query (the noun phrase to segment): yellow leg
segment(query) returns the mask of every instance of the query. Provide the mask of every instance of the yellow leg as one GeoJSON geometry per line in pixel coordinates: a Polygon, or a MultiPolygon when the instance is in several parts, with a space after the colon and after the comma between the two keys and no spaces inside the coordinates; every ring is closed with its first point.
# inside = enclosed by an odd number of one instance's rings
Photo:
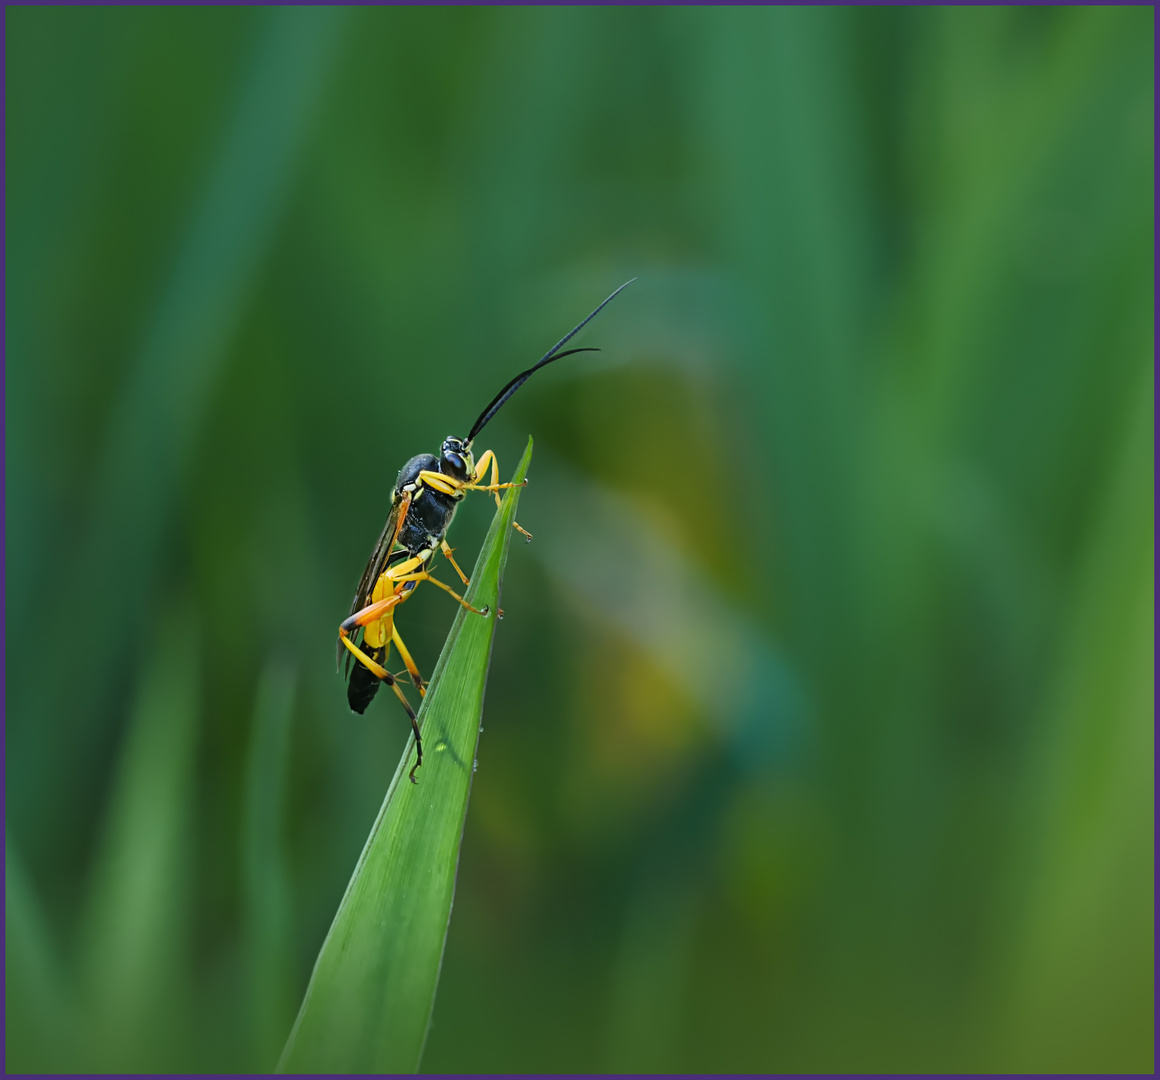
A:
{"type": "Polygon", "coordinates": [[[419,475],[419,479],[427,486],[448,495],[453,495],[464,486],[463,482],[456,480],[441,473],[430,470],[422,470],[419,475]]]}
{"type": "MultiPolygon", "coordinates": [[[[417,557],[413,557],[387,569],[380,577],[372,592],[372,598],[382,607],[400,604],[408,598],[415,587],[414,583],[407,585],[408,572],[423,564],[424,560],[417,557]]],[[[389,646],[393,634],[394,624],[394,611],[392,607],[383,615],[377,624],[372,620],[365,625],[364,642],[373,647],[389,646]]]]}
{"type": "Polygon", "coordinates": [[[417,784],[415,773],[422,763],[422,748],[421,735],[416,714],[401,689],[394,675],[354,643],[349,634],[362,626],[364,630],[364,643],[369,633],[372,638],[370,644],[377,649],[394,641],[422,697],[426,693],[418,670],[394,627],[394,608],[408,598],[415,586],[408,588],[394,576],[404,567],[418,565],[423,561],[416,558],[392,568],[381,575],[372,593],[381,597],[344,620],[339,629],[339,640],[361,665],[390,687],[404,708],[411,722],[416,742],[417,761],[409,774],[409,779],[417,784]],[[390,588],[390,595],[381,595],[390,588]]]}
{"type": "Polygon", "coordinates": [[[363,644],[373,648],[388,647],[394,635],[394,609],[412,594],[418,579],[405,572],[423,564],[424,560],[414,557],[384,571],[380,576],[371,593],[373,602],[344,621],[339,630],[353,631],[360,627],[364,628],[363,644]]]}
{"type": "MultiPolygon", "coordinates": [[[[465,483],[431,470],[422,470],[419,475],[419,479],[428,486],[445,494],[453,495],[460,491],[469,490],[489,491],[493,493],[498,508],[501,504],[500,491],[508,488],[526,486],[526,479],[519,484],[498,482],[498,463],[494,452],[488,449],[476,464],[471,480],[465,483]],[[484,477],[490,464],[491,472],[491,483],[483,486],[477,482],[484,477]]],[[[533,536],[513,520],[513,527],[530,541],[533,536]]]]}
{"type": "Polygon", "coordinates": [[[340,628],[340,641],[354,656],[359,662],[378,678],[389,683],[394,683],[394,677],[383,667],[370,657],[357,645],[353,642],[344,628],[340,628]]]}
{"type": "MultiPolygon", "coordinates": [[[[502,503],[499,490],[517,486],[526,486],[526,479],[519,484],[499,484],[498,459],[492,450],[487,449],[476,464],[473,476],[470,484],[466,485],[466,490],[480,490],[491,491],[494,495],[497,507],[501,507],[502,503]],[[489,464],[491,471],[490,484],[485,486],[478,483],[486,474],[489,464]]],[[[517,522],[513,521],[513,527],[523,535],[527,541],[532,541],[532,535],[520,526],[517,522]]]]}
{"type": "Polygon", "coordinates": [[[441,551],[456,571],[465,587],[470,584],[469,580],[457,563],[453,557],[453,551],[450,547],[445,538],[441,542],[441,551]]]}
{"type": "Polygon", "coordinates": [[[509,488],[526,486],[528,482],[526,479],[518,483],[503,483],[490,485],[468,484],[463,486],[464,490],[497,492],[509,488]]]}
{"type": "MultiPolygon", "coordinates": [[[[424,560],[414,557],[390,568],[381,575],[372,591],[373,602],[350,616],[339,627],[340,642],[353,652],[353,642],[349,640],[349,635],[360,627],[364,629],[364,644],[376,649],[387,646],[394,637],[394,608],[410,596],[417,582],[424,579],[406,572],[422,564],[424,560]]],[[[383,678],[382,673],[385,669],[364,653],[356,652],[361,662],[379,678],[383,678]]]]}
{"type": "Polygon", "coordinates": [[[416,581],[414,582],[428,581],[445,591],[464,607],[470,611],[484,616],[488,615],[490,610],[487,605],[482,609],[475,608],[448,586],[435,578],[428,571],[421,571],[407,575],[399,581],[403,582],[416,581]]]}
{"type": "MultiPolygon", "coordinates": [[[[384,647],[389,650],[396,606],[404,600],[401,589],[397,588],[388,576],[384,574],[379,577],[370,596],[372,603],[367,606],[373,608],[376,604],[386,609],[377,620],[368,621],[364,624],[363,647],[376,649],[384,647]],[[383,602],[388,600],[392,602],[389,607],[383,602]]],[[[372,618],[368,613],[366,618],[372,618]]],[[[385,655],[382,660],[385,664],[385,655]]]]}
{"type": "Polygon", "coordinates": [[[398,563],[384,571],[382,576],[396,581],[400,580],[407,574],[422,564],[425,560],[417,556],[413,557],[398,563]]]}
{"type": "Polygon", "coordinates": [[[414,767],[410,770],[409,777],[412,783],[417,783],[414,772],[422,765],[422,749],[421,734],[416,715],[394,676],[368,656],[350,640],[345,629],[340,627],[340,640],[355,657],[361,663],[377,677],[389,685],[404,708],[411,722],[416,742],[417,759],[414,767]]]}
{"type": "MultiPolygon", "coordinates": [[[[497,485],[499,480],[498,463],[497,457],[492,450],[487,449],[476,464],[470,483],[474,487],[485,477],[490,463],[491,470],[491,485],[497,485]]],[[[498,508],[501,501],[497,491],[495,496],[498,508]]]]}
{"type": "Polygon", "coordinates": [[[426,687],[418,669],[397,631],[397,627],[392,627],[392,639],[402,659],[414,685],[418,689],[421,696],[425,696],[426,687]]]}

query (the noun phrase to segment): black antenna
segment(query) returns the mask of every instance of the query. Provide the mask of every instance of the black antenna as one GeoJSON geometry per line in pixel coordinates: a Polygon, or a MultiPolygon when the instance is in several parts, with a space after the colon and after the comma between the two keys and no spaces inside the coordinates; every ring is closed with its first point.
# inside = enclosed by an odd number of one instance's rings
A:
{"type": "Polygon", "coordinates": [[[620,286],[583,320],[559,341],[543,358],[530,368],[516,376],[504,386],[483,411],[473,426],[465,442],[470,446],[476,436],[504,404],[535,371],[555,360],[584,351],[600,351],[591,347],[578,348],[560,352],[559,350],[569,341],[609,303],[620,291],[637,279],[634,277],[620,286]]]}

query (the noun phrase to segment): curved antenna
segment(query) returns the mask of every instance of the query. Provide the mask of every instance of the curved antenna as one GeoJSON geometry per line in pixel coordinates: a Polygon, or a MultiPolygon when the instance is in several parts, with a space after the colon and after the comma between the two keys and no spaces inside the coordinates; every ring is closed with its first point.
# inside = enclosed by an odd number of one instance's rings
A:
{"type": "Polygon", "coordinates": [[[583,320],[553,346],[543,358],[530,368],[514,377],[500,390],[480,415],[473,426],[466,440],[466,444],[470,446],[476,436],[515,392],[535,371],[551,362],[576,353],[587,351],[600,351],[592,347],[570,349],[563,352],[559,351],[618,294],[636,279],[635,277],[620,286],[583,320]]]}

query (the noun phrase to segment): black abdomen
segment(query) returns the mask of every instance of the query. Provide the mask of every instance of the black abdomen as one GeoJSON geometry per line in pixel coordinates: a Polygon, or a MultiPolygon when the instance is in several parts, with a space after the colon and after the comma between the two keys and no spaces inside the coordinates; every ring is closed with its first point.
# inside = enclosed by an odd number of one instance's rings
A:
{"type": "MultiPolygon", "coordinates": [[[[355,659],[350,674],[347,693],[349,706],[356,713],[363,714],[377,692],[382,681],[361,662],[355,659]]],[[[361,648],[370,658],[381,665],[385,659],[386,647],[370,648],[364,642],[361,648]]]]}

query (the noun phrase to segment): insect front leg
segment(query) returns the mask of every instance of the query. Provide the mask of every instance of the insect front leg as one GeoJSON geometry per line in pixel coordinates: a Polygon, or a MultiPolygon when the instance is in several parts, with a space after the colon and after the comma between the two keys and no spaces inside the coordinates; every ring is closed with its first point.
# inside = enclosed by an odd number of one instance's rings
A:
{"type": "Polygon", "coordinates": [[[419,474],[419,479],[426,486],[447,495],[453,495],[465,486],[464,482],[432,470],[422,470],[419,474]]]}
{"type": "MultiPolygon", "coordinates": [[[[468,490],[491,491],[494,495],[497,508],[501,506],[502,502],[499,492],[503,489],[519,486],[526,486],[526,479],[519,484],[506,483],[500,485],[499,480],[498,459],[492,450],[487,449],[476,464],[471,483],[467,486],[468,490]],[[491,483],[487,485],[480,485],[479,480],[484,478],[490,462],[491,483]]],[[[523,535],[529,543],[533,536],[513,520],[513,527],[523,535]]]]}

